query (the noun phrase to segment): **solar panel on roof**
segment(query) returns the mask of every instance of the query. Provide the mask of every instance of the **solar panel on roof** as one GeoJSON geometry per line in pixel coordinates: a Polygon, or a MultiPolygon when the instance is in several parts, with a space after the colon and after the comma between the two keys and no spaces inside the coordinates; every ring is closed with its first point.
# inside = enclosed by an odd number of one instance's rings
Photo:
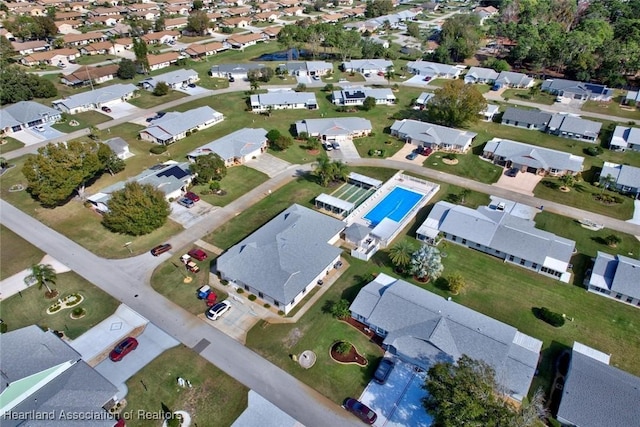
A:
{"type": "Polygon", "coordinates": [[[178,166],[176,165],[162,172],[157,175],[159,177],[165,177],[172,176],[176,178],[177,179],[181,179],[189,175],[189,173],[178,166]]]}

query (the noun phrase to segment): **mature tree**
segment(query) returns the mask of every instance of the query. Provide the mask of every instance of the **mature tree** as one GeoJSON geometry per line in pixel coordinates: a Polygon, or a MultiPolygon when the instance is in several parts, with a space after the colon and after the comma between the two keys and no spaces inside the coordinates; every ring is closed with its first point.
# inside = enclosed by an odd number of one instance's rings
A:
{"type": "Polygon", "coordinates": [[[186,30],[196,33],[200,35],[204,35],[206,30],[209,28],[209,18],[204,10],[195,10],[190,13],[187,21],[187,25],[186,30]]]}
{"type": "Polygon", "coordinates": [[[0,69],[6,66],[9,61],[16,53],[11,43],[4,35],[0,35],[0,69]]]}
{"type": "Polygon", "coordinates": [[[39,290],[44,286],[47,290],[47,295],[51,297],[55,296],[56,292],[50,288],[49,283],[55,284],[57,276],[55,269],[49,264],[33,264],[30,268],[30,274],[24,278],[24,281],[27,286],[31,286],[33,284],[37,284],[39,290]]]}
{"type": "Polygon", "coordinates": [[[168,84],[163,81],[159,81],[154,88],[153,93],[154,96],[164,96],[168,94],[170,89],[168,84]]]}
{"type": "Polygon", "coordinates": [[[260,84],[258,80],[249,80],[250,84],[250,88],[251,92],[255,92],[260,88],[260,84]]]}
{"type": "Polygon", "coordinates": [[[389,14],[393,9],[393,2],[390,0],[369,0],[366,4],[365,17],[370,18],[374,18],[385,15],[389,14]]]}
{"type": "Polygon", "coordinates": [[[150,184],[142,184],[134,181],[126,183],[123,189],[112,193],[107,205],[109,210],[103,214],[103,225],[110,230],[119,233],[136,236],[148,234],[164,225],[171,211],[169,204],[166,200],[164,192],[150,184]]]}
{"type": "Polygon", "coordinates": [[[50,144],[39,148],[37,155],[28,157],[23,167],[22,171],[28,183],[28,191],[45,206],[52,207],[64,203],[73,195],[74,191],[80,192],[85,183],[91,180],[103,172],[105,167],[98,156],[99,146],[98,142],[82,142],[73,140],[66,143],[50,144]]]}
{"type": "Polygon", "coordinates": [[[290,147],[293,143],[293,141],[291,137],[286,135],[280,135],[280,136],[270,143],[274,148],[278,150],[283,151],[290,147]]]}
{"type": "Polygon", "coordinates": [[[420,25],[416,22],[409,22],[406,24],[407,30],[407,34],[412,37],[416,38],[420,38],[421,34],[420,29],[420,25]]]}
{"type": "Polygon", "coordinates": [[[560,180],[565,188],[570,188],[574,186],[576,181],[575,177],[572,174],[568,173],[564,175],[560,178],[560,180]]]}
{"type": "Polygon", "coordinates": [[[385,49],[382,44],[378,43],[373,40],[369,38],[363,38],[361,41],[361,46],[362,56],[366,58],[380,58],[384,57],[385,49]]]}
{"type": "Polygon", "coordinates": [[[37,98],[50,98],[58,95],[57,89],[51,81],[32,73],[27,73],[15,66],[0,66],[0,101],[1,105],[37,98]]]}
{"type": "Polygon", "coordinates": [[[447,286],[449,291],[455,295],[459,294],[460,291],[464,288],[466,284],[464,278],[461,274],[456,272],[452,274],[447,277],[447,286]]]}
{"type": "Polygon", "coordinates": [[[434,280],[440,277],[444,267],[443,267],[439,250],[433,246],[427,245],[422,245],[419,249],[412,254],[410,265],[410,273],[422,280],[434,280]]]}
{"type": "Polygon", "coordinates": [[[614,234],[610,234],[605,237],[604,240],[607,245],[615,248],[622,240],[620,237],[614,234]]]}
{"type": "Polygon", "coordinates": [[[213,180],[220,181],[225,175],[226,177],[227,169],[224,160],[218,155],[214,153],[211,153],[206,155],[196,157],[195,162],[190,167],[191,172],[197,175],[196,178],[196,182],[205,184],[213,180]]]}
{"type": "Polygon", "coordinates": [[[498,72],[508,71],[512,68],[507,61],[503,59],[499,59],[494,57],[488,57],[483,63],[483,67],[490,68],[498,72]]]}
{"type": "Polygon", "coordinates": [[[125,164],[124,160],[120,159],[117,155],[108,145],[103,143],[99,143],[98,150],[97,154],[99,159],[103,166],[103,169],[107,171],[112,175],[113,175],[125,169],[125,164]]]}
{"type": "Polygon", "coordinates": [[[144,41],[139,38],[133,38],[133,49],[136,59],[136,63],[138,67],[142,72],[146,74],[149,70],[148,53],[147,45],[144,41]]]}
{"type": "Polygon", "coordinates": [[[335,182],[341,180],[346,182],[349,172],[348,167],[342,161],[332,161],[326,156],[317,157],[316,167],[314,171],[319,180],[321,185],[327,187],[331,182],[335,182]]]}
{"type": "Polygon", "coordinates": [[[271,144],[275,143],[276,140],[282,136],[279,130],[275,129],[273,129],[269,131],[268,132],[266,136],[266,137],[269,143],[270,144],[271,144]]]}
{"type": "Polygon", "coordinates": [[[266,83],[268,82],[274,77],[275,73],[273,69],[269,67],[263,67],[259,69],[260,75],[259,80],[266,83]]]}
{"type": "Polygon", "coordinates": [[[430,368],[423,387],[428,393],[423,400],[423,405],[428,413],[434,418],[434,424],[443,427],[456,427],[461,425],[491,427],[506,426],[511,425],[512,412],[503,399],[499,396],[494,370],[485,362],[472,359],[466,355],[462,355],[455,364],[450,362],[438,362],[430,368]]]}
{"type": "Polygon", "coordinates": [[[372,109],[376,106],[376,100],[374,97],[370,96],[367,96],[363,102],[362,109],[366,111],[368,111],[372,109]]]}
{"type": "Polygon", "coordinates": [[[166,26],[164,13],[162,14],[155,20],[154,25],[154,31],[159,32],[164,31],[166,26]]]}
{"type": "Polygon", "coordinates": [[[461,80],[452,80],[444,83],[443,87],[435,91],[434,96],[427,106],[426,110],[429,121],[446,126],[459,127],[471,122],[478,120],[480,112],[486,108],[487,104],[485,99],[474,85],[467,85],[461,80]]]}
{"type": "Polygon", "coordinates": [[[479,43],[483,33],[480,27],[478,15],[474,14],[457,14],[446,19],[442,26],[440,37],[440,46],[444,48],[448,53],[452,62],[460,62],[472,56],[479,47],[479,43]]]}
{"type": "Polygon", "coordinates": [[[341,299],[337,302],[329,301],[328,308],[329,313],[334,317],[340,319],[344,319],[349,318],[351,314],[349,308],[350,304],[348,300],[344,299],[341,299]]]}
{"type": "Polygon", "coordinates": [[[119,67],[117,72],[117,76],[122,79],[133,79],[136,75],[136,67],[134,62],[127,58],[123,58],[119,63],[119,67]]]}
{"type": "Polygon", "coordinates": [[[194,0],[192,4],[192,10],[200,10],[204,8],[203,0],[194,0]]]}
{"type": "Polygon", "coordinates": [[[412,256],[415,250],[413,246],[410,241],[403,239],[392,246],[389,250],[389,257],[394,266],[399,270],[403,271],[404,269],[408,267],[411,262],[412,256]]]}

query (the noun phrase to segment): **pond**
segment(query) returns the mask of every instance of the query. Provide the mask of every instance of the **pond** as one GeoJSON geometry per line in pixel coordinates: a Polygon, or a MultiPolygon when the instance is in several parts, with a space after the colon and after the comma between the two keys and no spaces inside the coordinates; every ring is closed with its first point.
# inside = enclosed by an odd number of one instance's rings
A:
{"type": "Polygon", "coordinates": [[[276,61],[299,60],[312,54],[308,51],[303,49],[299,50],[296,48],[294,48],[289,51],[282,51],[271,53],[264,54],[259,57],[254,60],[256,61],[276,61]]]}

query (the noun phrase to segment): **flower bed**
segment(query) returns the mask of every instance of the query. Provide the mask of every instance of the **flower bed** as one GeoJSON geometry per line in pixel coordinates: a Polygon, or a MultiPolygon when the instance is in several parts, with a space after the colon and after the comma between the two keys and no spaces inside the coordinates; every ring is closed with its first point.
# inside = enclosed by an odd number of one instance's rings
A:
{"type": "Polygon", "coordinates": [[[81,303],[84,299],[83,295],[77,294],[72,294],[60,299],[55,303],[50,306],[47,310],[47,314],[52,314],[57,312],[62,309],[65,309],[73,307],[81,303]]]}

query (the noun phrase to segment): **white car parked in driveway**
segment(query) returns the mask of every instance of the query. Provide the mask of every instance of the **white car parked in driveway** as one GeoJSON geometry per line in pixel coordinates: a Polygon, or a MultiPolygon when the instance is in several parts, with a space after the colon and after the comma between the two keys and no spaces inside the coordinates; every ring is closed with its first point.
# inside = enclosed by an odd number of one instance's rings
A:
{"type": "Polygon", "coordinates": [[[213,321],[217,320],[219,318],[231,308],[231,304],[226,300],[216,304],[207,310],[205,314],[207,318],[213,321]]]}

